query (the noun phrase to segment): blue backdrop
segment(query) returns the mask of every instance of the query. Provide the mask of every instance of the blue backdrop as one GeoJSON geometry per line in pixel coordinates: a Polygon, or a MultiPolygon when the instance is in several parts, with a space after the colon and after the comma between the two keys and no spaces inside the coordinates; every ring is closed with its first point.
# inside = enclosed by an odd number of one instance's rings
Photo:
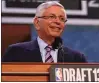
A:
{"type": "MultiPolygon", "coordinates": [[[[65,28],[65,29],[62,36],[63,41],[65,46],[66,46],[75,50],[77,50],[85,54],[86,58],[87,58],[88,62],[99,62],[99,26],[79,26],[71,25],[67,25],[65,28]]],[[[37,35],[33,25],[31,27],[33,28],[31,28],[32,30],[31,31],[32,39],[36,38],[37,35]]]]}

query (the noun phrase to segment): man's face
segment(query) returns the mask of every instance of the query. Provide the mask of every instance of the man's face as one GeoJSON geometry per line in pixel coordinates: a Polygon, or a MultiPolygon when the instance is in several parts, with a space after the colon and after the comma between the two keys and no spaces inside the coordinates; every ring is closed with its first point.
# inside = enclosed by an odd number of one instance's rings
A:
{"type": "Polygon", "coordinates": [[[38,20],[38,28],[39,26],[38,32],[40,36],[45,37],[57,37],[61,36],[62,33],[64,29],[65,24],[64,20],[66,20],[67,19],[65,14],[64,9],[58,6],[52,6],[46,9],[41,17],[42,18],[38,18],[39,22],[38,20]]]}

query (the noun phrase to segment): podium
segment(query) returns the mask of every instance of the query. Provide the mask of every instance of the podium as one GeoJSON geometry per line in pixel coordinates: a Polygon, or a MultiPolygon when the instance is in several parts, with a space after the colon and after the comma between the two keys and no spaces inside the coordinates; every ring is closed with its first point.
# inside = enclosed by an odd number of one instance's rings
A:
{"type": "Polygon", "coordinates": [[[78,64],[72,63],[39,63],[31,62],[33,63],[27,62],[2,62],[1,81],[4,82],[12,82],[10,81],[15,82],[40,82],[55,81],[60,81],[61,79],[60,80],[58,79],[59,80],[56,79],[57,77],[60,78],[59,72],[61,72],[62,77],[63,81],[78,82],[78,81],[83,82],[83,81],[88,82],[92,81],[93,82],[99,82],[99,76],[98,78],[99,72],[99,63],[95,64],[97,63],[91,64],[93,63],[88,64],[84,63],[76,63],[78,64]],[[59,70],[61,69],[62,71],[59,70]],[[81,72],[83,73],[80,73],[81,72]]]}
{"type": "Polygon", "coordinates": [[[4,82],[12,82],[10,81],[17,82],[17,81],[20,82],[18,81],[23,82],[33,82],[31,81],[37,82],[35,81],[40,82],[50,81],[49,80],[49,71],[48,71],[51,65],[51,62],[50,64],[46,63],[35,63],[31,62],[33,63],[27,62],[28,63],[24,62],[25,63],[21,62],[22,63],[18,62],[6,62],[8,63],[4,62],[2,64],[2,75],[1,73],[2,77],[1,75],[1,81],[4,82]]]}

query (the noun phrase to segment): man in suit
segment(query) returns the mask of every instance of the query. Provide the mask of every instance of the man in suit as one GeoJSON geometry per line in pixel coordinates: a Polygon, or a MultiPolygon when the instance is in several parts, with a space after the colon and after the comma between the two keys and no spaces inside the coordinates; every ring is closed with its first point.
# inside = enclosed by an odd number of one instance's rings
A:
{"type": "Polygon", "coordinates": [[[50,62],[58,63],[56,62],[87,62],[83,54],[80,53],[76,51],[70,49],[66,47],[61,47],[61,50],[58,45],[56,48],[53,48],[52,44],[53,46],[56,38],[60,38],[61,35],[64,30],[65,25],[67,20],[67,17],[66,12],[63,6],[59,3],[55,1],[50,1],[41,4],[37,7],[36,14],[33,20],[33,22],[35,26],[35,28],[38,34],[38,36],[35,40],[28,42],[14,44],[9,46],[2,59],[2,61],[7,62],[43,62],[43,63],[47,62],[51,63],[50,62]],[[46,47],[48,50],[48,51],[45,49],[46,47]]]}

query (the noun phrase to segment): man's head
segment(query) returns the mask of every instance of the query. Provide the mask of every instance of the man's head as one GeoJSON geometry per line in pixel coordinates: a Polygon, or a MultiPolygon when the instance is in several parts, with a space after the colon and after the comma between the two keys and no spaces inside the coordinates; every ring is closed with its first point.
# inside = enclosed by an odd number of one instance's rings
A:
{"type": "Polygon", "coordinates": [[[41,37],[43,39],[49,38],[53,38],[61,36],[62,33],[64,29],[65,24],[67,20],[67,17],[66,12],[63,6],[57,2],[55,1],[51,1],[43,3],[37,7],[36,15],[35,16],[34,20],[34,24],[38,33],[39,37],[41,37]]]}

